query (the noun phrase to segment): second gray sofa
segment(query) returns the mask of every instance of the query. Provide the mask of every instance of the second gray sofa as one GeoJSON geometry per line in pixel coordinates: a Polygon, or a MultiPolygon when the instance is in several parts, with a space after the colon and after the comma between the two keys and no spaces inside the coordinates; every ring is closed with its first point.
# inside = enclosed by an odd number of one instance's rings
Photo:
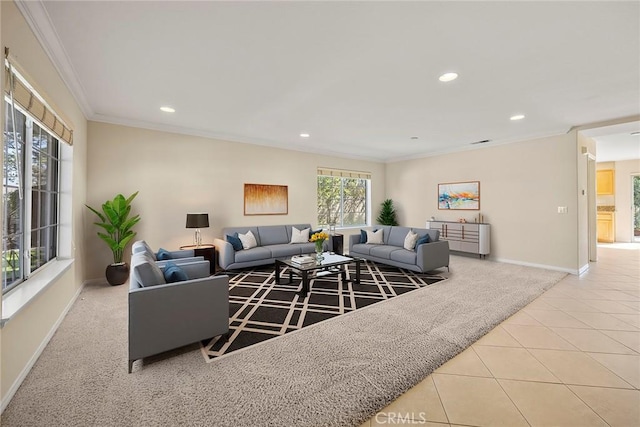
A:
{"type": "Polygon", "coordinates": [[[394,226],[373,226],[377,230],[382,229],[384,244],[361,243],[361,234],[349,236],[349,255],[422,273],[443,267],[449,267],[449,248],[448,241],[439,239],[439,230],[394,226]],[[419,245],[413,250],[404,249],[404,241],[410,229],[420,236],[429,234],[430,242],[419,245]]]}

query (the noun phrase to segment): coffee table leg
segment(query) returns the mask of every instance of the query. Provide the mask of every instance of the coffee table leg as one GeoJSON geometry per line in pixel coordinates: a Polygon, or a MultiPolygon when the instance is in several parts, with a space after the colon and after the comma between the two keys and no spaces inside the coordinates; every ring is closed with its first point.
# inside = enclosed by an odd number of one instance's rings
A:
{"type": "Polygon", "coordinates": [[[300,292],[299,293],[300,296],[304,298],[306,297],[309,291],[309,287],[308,272],[303,270],[301,274],[302,274],[302,287],[300,292]]]}
{"type": "Polygon", "coordinates": [[[360,282],[360,272],[361,260],[357,259],[356,262],[356,273],[355,282],[353,283],[359,284],[360,282]]]}
{"type": "Polygon", "coordinates": [[[280,283],[280,264],[277,259],[275,263],[275,282],[278,286],[280,283]]]}

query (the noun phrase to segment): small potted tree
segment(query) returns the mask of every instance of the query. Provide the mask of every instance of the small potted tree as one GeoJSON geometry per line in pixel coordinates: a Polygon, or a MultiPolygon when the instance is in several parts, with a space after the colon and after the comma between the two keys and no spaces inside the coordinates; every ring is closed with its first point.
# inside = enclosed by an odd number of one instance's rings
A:
{"type": "Polygon", "coordinates": [[[102,212],[99,211],[87,205],[84,205],[99,217],[100,222],[93,223],[101,228],[105,231],[96,233],[101,239],[107,243],[113,254],[113,263],[108,266],[106,270],[106,277],[109,284],[113,286],[125,283],[129,275],[129,265],[123,261],[124,250],[129,242],[135,237],[136,233],[132,229],[140,220],[139,214],[130,218],[131,206],[131,201],[137,196],[138,192],[136,192],[126,199],[122,194],[118,194],[113,200],[107,200],[102,206],[102,212]]]}
{"type": "Polygon", "coordinates": [[[381,210],[379,215],[377,221],[380,225],[397,226],[398,224],[396,213],[393,203],[392,199],[387,199],[382,202],[381,206],[381,210]]]}

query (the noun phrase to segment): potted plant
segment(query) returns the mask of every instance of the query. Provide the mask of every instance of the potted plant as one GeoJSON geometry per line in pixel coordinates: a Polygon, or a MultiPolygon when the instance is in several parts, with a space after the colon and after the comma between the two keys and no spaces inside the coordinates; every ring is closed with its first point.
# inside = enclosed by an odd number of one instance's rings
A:
{"type": "Polygon", "coordinates": [[[99,211],[87,205],[84,205],[99,217],[100,222],[93,223],[101,228],[106,232],[98,232],[97,234],[101,239],[107,243],[113,254],[113,263],[108,266],[106,270],[106,277],[108,282],[113,286],[125,283],[129,275],[129,265],[123,261],[124,250],[129,242],[135,237],[136,233],[132,229],[140,220],[139,214],[130,218],[131,206],[131,201],[137,196],[138,192],[136,192],[126,199],[122,194],[118,194],[113,200],[107,200],[102,206],[102,212],[99,211]]]}
{"type": "Polygon", "coordinates": [[[376,221],[381,225],[397,226],[399,221],[397,221],[395,208],[394,208],[392,199],[387,199],[382,202],[381,207],[381,211],[376,221]]]}

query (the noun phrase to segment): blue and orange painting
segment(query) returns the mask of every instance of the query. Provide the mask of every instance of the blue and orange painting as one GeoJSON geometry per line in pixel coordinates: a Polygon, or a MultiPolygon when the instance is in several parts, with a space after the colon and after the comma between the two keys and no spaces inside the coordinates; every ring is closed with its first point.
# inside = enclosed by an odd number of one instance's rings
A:
{"type": "Polygon", "coordinates": [[[438,184],[438,209],[464,210],[478,210],[480,207],[480,194],[479,181],[474,182],[452,183],[438,184]]]}

